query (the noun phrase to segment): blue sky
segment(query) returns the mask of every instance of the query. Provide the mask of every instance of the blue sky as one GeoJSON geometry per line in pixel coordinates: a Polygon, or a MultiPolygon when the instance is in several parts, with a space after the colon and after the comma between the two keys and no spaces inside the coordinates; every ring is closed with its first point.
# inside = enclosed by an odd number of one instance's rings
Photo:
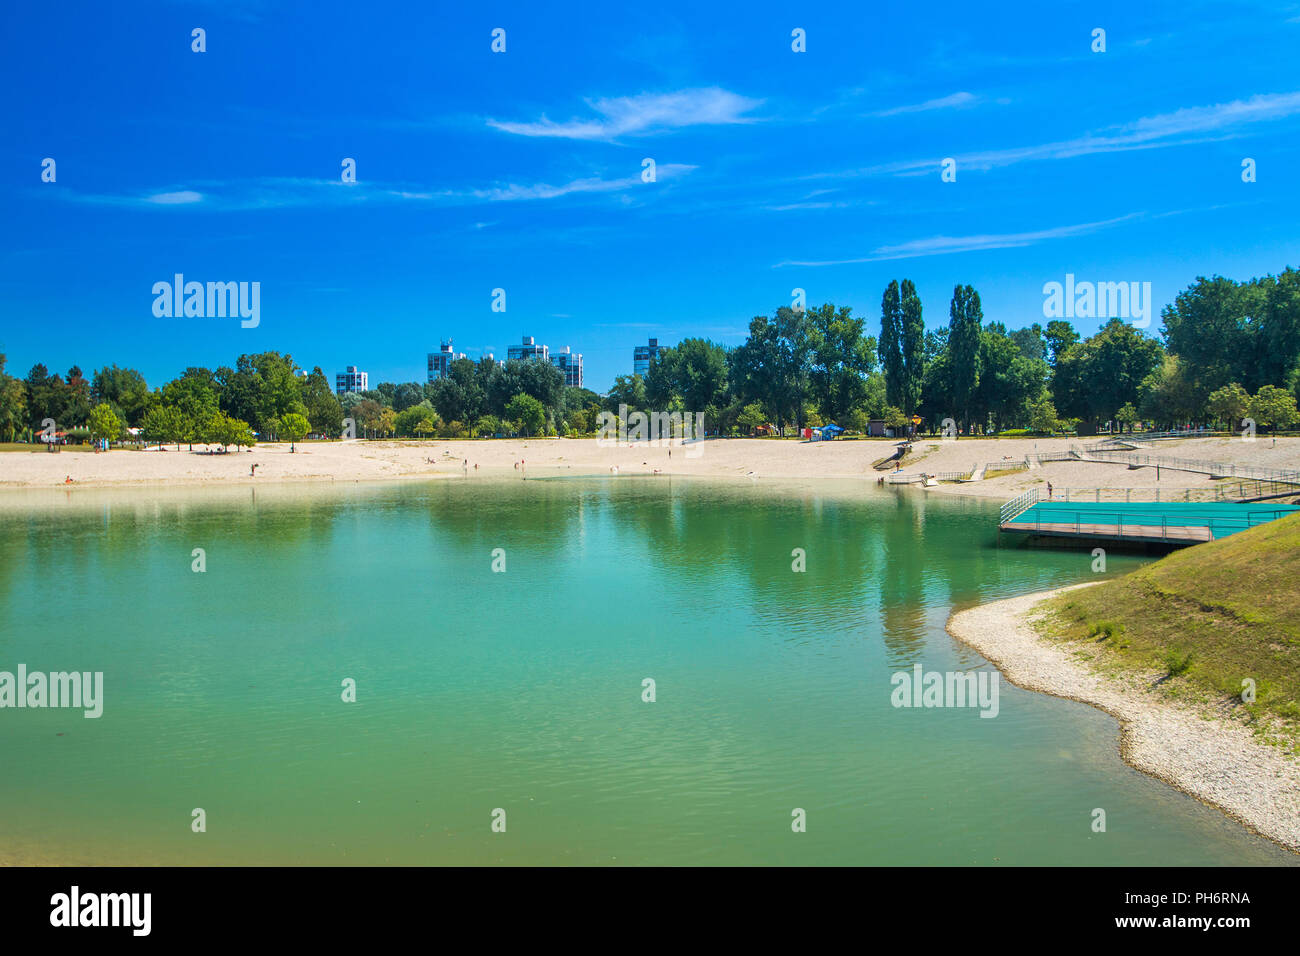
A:
{"type": "Polygon", "coordinates": [[[877,332],[882,288],[894,277],[916,281],[930,327],[945,324],[952,285],[969,282],[980,291],[986,317],[1016,328],[1042,320],[1043,284],[1073,273],[1082,281],[1151,281],[1157,310],[1202,273],[1243,279],[1300,264],[1300,4],[1103,3],[965,4],[440,4],[143,1],[10,6],[0,44],[5,136],[0,141],[0,345],[16,375],[40,360],[56,370],[131,364],[156,386],[191,365],[232,364],[238,353],[277,349],[331,374],[356,363],[378,381],[423,381],[425,356],[445,336],[471,355],[504,351],[522,335],[584,353],[588,386],[601,390],[631,368],[633,345],[700,334],[729,345],[742,341],[749,318],[787,303],[798,286],[813,304],[851,305],[877,332]],[[155,318],[151,285],[180,272],[197,281],[260,281],[261,325],[249,330],[233,319],[155,318]],[[1241,182],[1242,158],[1257,160],[1258,182],[1241,182]],[[356,159],[358,183],[341,183],[343,158],[356,159]],[[957,159],[957,182],[941,182],[942,158],[957,159]],[[192,28],[206,29],[207,53],[191,52],[192,28]],[[491,53],[491,30],[506,29],[506,53],[491,53]],[[56,159],[57,182],[40,182],[44,157],[56,159]],[[507,312],[491,312],[491,291],[505,288],[507,312]],[[1095,27],[1106,29],[1106,53],[1090,51],[1095,27]],[[806,30],[807,53],[791,51],[793,29],[806,30]],[[656,161],[657,182],[640,181],[645,157],[656,161]]]}

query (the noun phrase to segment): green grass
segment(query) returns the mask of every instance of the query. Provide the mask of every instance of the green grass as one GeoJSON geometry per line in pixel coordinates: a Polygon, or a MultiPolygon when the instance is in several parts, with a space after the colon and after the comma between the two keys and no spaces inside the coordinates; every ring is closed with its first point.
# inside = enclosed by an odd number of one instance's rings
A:
{"type": "Polygon", "coordinates": [[[986,480],[992,479],[1008,475],[1025,473],[1028,470],[1024,468],[1006,468],[1002,469],[991,469],[986,471],[983,477],[986,480]]]}
{"type": "Polygon", "coordinates": [[[1300,517],[1298,513],[1216,541],[1180,550],[1127,575],[1053,599],[1050,635],[1081,647],[1090,645],[1092,658],[1103,668],[1142,673],[1161,672],[1166,691],[1244,710],[1249,717],[1264,719],[1271,730],[1300,743],[1300,517]],[[1255,702],[1242,703],[1243,681],[1255,682],[1255,702]]]}

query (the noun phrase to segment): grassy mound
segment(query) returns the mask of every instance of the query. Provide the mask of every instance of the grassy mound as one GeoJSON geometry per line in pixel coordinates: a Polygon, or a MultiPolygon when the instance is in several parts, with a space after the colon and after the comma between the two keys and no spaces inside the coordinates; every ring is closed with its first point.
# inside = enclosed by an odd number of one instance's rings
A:
{"type": "Polygon", "coordinates": [[[1300,515],[1292,515],[1228,537],[1180,550],[1125,576],[1053,599],[1050,635],[1071,642],[1101,665],[1138,672],[1164,671],[1162,685],[1168,692],[1213,700],[1234,709],[1242,706],[1253,718],[1277,718],[1266,722],[1294,741],[1300,728],[1300,515]],[[1242,702],[1243,680],[1255,682],[1255,702],[1242,702]]]}

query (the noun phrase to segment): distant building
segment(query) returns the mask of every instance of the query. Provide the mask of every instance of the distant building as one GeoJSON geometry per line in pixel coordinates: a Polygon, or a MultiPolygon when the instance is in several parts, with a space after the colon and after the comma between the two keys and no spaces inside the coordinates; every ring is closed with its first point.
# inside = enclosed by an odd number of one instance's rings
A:
{"type": "Polygon", "coordinates": [[[368,376],[366,372],[361,371],[355,366],[348,366],[345,372],[336,374],[336,393],[340,395],[355,392],[363,392],[368,390],[368,376]]]}
{"type": "Polygon", "coordinates": [[[464,353],[454,353],[452,340],[448,339],[441,342],[439,352],[427,354],[427,382],[432,383],[447,376],[451,362],[466,357],[464,353]]]}
{"type": "Polygon", "coordinates": [[[550,356],[551,363],[563,373],[565,386],[582,388],[583,383],[583,356],[579,353],[571,353],[569,346],[565,346],[563,350],[550,356]]]}
{"type": "Polygon", "coordinates": [[[647,346],[634,346],[634,374],[645,377],[653,360],[657,357],[660,347],[656,338],[649,338],[647,346]]]}
{"type": "Polygon", "coordinates": [[[549,361],[549,351],[547,345],[536,345],[534,337],[530,336],[523,336],[521,345],[508,347],[508,360],[530,361],[532,360],[549,361]]]}

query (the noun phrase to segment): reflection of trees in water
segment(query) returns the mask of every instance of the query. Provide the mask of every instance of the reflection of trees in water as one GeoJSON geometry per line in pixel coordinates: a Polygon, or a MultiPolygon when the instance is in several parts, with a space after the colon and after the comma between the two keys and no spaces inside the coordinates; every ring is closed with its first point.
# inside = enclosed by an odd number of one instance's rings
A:
{"type": "Polygon", "coordinates": [[[247,547],[264,541],[270,546],[323,544],[340,511],[337,497],[299,497],[288,500],[272,497],[270,503],[260,501],[257,489],[247,488],[236,496],[226,493],[207,501],[194,495],[145,497],[149,492],[135,488],[132,498],[84,498],[69,509],[44,509],[0,515],[0,583],[8,587],[17,566],[26,569],[28,580],[52,589],[46,595],[52,597],[75,585],[77,576],[137,571],[142,563],[163,551],[188,573],[193,547],[209,549],[218,542],[235,540],[247,547]]]}
{"type": "Polygon", "coordinates": [[[569,482],[538,480],[524,481],[453,481],[422,486],[417,492],[422,495],[434,533],[446,544],[457,547],[476,561],[488,561],[492,549],[528,549],[536,553],[553,556],[567,552],[577,553],[581,547],[585,523],[590,507],[602,499],[603,492],[594,487],[580,487],[569,482]]]}
{"type": "MultiPolygon", "coordinates": [[[[883,640],[888,651],[889,666],[909,666],[918,660],[927,630],[925,603],[923,594],[927,555],[940,556],[933,566],[937,570],[946,569],[946,564],[941,557],[943,545],[926,539],[926,502],[906,493],[888,495],[880,507],[890,511],[881,522],[880,535],[883,551],[880,573],[879,605],[883,640]]],[[[932,520],[943,521],[943,516],[934,514],[932,520]]]]}

